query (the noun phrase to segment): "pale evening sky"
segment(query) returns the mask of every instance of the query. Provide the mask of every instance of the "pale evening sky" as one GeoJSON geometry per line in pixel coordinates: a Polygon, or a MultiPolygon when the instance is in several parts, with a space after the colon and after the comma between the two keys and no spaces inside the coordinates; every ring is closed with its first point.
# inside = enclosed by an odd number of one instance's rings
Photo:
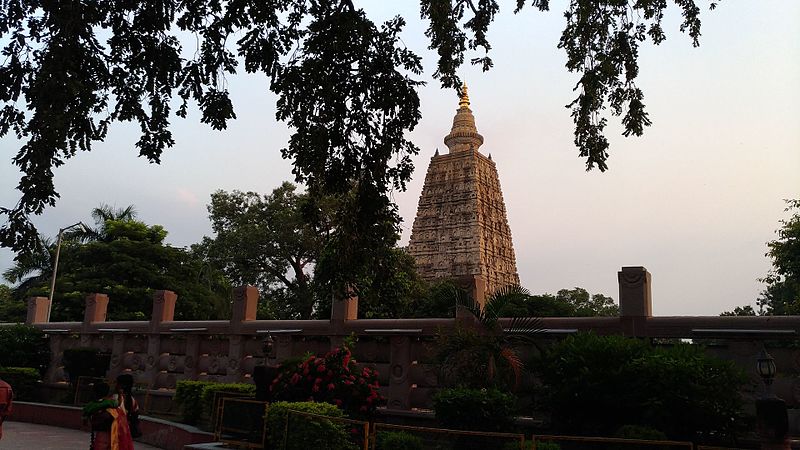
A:
{"type": "MultiPolygon", "coordinates": [[[[572,100],[577,75],[566,73],[564,52],[556,48],[564,22],[560,10],[542,13],[529,8],[514,16],[512,2],[501,2],[501,12],[490,33],[495,67],[486,74],[467,66],[460,73],[467,82],[478,129],[486,140],[480,151],[492,154],[500,175],[522,284],[536,294],[577,286],[618,298],[616,274],[621,266],[644,265],[653,275],[653,310],[656,315],[714,315],[738,305],[753,304],[763,286],[758,281],[771,267],[764,253],[784,212],[782,199],[800,196],[800,2],[771,0],[757,2],[725,1],[714,11],[703,11],[701,47],[692,49],[690,39],[678,31],[679,13],[674,7],[664,22],[668,40],[658,47],[647,44],[641,50],[639,81],[653,124],[641,138],[622,138],[617,118],[610,118],[610,170],[586,172],[573,142],[571,117],[564,106],[572,100]]],[[[290,130],[274,119],[275,100],[263,75],[239,75],[228,79],[238,119],[221,133],[200,124],[196,110],[186,119],[172,120],[176,146],[165,153],[159,166],[135,156],[136,126],[115,124],[104,143],[95,144],[95,151],[80,154],[54,172],[60,202],[33,220],[41,232],[53,236],[62,227],[80,220],[90,222],[89,211],[102,203],[118,206],[135,205],[143,222],[165,225],[171,245],[188,246],[211,232],[206,209],[210,194],[218,189],[269,192],[291,176],[291,163],[281,159],[279,149],[285,146],[290,130]]],[[[432,77],[436,55],[427,48],[416,2],[356,2],[382,20],[400,12],[409,22],[402,41],[424,58],[426,87],[420,90],[423,119],[409,137],[420,147],[414,177],[406,192],[393,193],[404,219],[402,245],[407,243],[428,161],[449,131],[458,102],[454,92],[441,89],[432,77]]],[[[8,136],[0,140],[0,205],[10,207],[17,201],[18,170],[10,162],[21,143],[8,136]]],[[[0,271],[10,266],[13,254],[0,248],[0,271]]]]}

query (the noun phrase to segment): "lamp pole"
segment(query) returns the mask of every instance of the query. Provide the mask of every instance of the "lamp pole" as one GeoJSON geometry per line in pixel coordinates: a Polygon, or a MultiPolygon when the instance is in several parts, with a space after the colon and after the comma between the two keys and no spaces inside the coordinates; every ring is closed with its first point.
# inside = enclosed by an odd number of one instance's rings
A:
{"type": "Polygon", "coordinates": [[[60,229],[57,238],[57,245],[51,282],[46,322],[49,322],[53,303],[55,286],[61,246],[62,242],[63,233],[68,230],[80,226],[85,229],[85,225],[81,222],[71,225],[60,229]]]}

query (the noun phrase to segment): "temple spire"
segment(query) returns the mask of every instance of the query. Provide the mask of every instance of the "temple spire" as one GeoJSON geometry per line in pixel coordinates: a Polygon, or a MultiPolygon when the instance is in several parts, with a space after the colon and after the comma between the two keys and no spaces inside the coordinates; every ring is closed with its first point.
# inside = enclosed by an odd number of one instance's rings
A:
{"type": "Polygon", "coordinates": [[[468,94],[468,88],[465,82],[463,82],[461,90],[461,94],[459,103],[459,107],[461,108],[465,107],[469,107],[470,103],[470,102],[468,94]]]}
{"type": "Polygon", "coordinates": [[[470,104],[467,85],[464,83],[461,89],[461,93],[459,101],[459,107],[453,120],[453,125],[450,133],[444,139],[444,143],[449,147],[449,153],[477,150],[483,143],[484,139],[477,131],[475,123],[475,119],[469,106],[470,104]]]}

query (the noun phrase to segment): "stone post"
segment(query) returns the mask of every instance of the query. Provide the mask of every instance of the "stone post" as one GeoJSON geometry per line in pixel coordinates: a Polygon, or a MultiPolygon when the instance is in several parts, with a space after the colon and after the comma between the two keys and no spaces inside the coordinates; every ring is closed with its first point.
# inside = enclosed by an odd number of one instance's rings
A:
{"type": "Polygon", "coordinates": [[[645,267],[637,266],[635,267],[623,267],[618,273],[620,318],[623,334],[627,336],[644,336],[647,320],[652,315],[651,276],[645,267]]]}
{"type": "Polygon", "coordinates": [[[168,290],[159,290],[154,292],[153,297],[153,301],[152,314],[149,327],[150,331],[148,335],[147,354],[145,362],[145,368],[142,381],[146,382],[150,385],[151,389],[157,389],[156,382],[159,371],[158,361],[161,354],[160,349],[161,345],[160,325],[164,322],[170,322],[174,320],[174,312],[177,299],[177,294],[168,290]]]}
{"type": "Polygon", "coordinates": [[[342,345],[344,337],[344,325],[346,321],[357,320],[358,316],[358,297],[351,292],[349,297],[340,300],[336,299],[333,300],[331,319],[331,331],[330,342],[331,350],[342,345]]]}
{"type": "Polygon", "coordinates": [[[30,325],[47,322],[47,313],[50,301],[47,297],[30,297],[27,301],[27,311],[26,324],[30,325]]]}
{"type": "Polygon", "coordinates": [[[232,331],[238,331],[242,322],[251,321],[256,320],[256,313],[259,296],[259,292],[257,288],[253,286],[242,286],[234,289],[233,296],[232,314],[230,323],[232,331]]]}
{"type": "Polygon", "coordinates": [[[150,326],[151,330],[157,331],[162,322],[174,321],[174,314],[177,298],[177,294],[172,291],[166,290],[159,290],[154,292],[153,299],[152,315],[151,317],[150,326]]]}
{"type": "Polygon", "coordinates": [[[86,295],[85,302],[85,306],[83,324],[83,328],[86,329],[93,323],[100,322],[105,322],[107,317],[107,311],[109,299],[106,294],[94,293],[86,295]]]}
{"type": "Polygon", "coordinates": [[[410,338],[407,336],[392,336],[390,339],[390,363],[389,384],[387,394],[387,408],[391,409],[408,410],[410,406],[411,383],[410,379],[411,357],[411,351],[410,338]]]}

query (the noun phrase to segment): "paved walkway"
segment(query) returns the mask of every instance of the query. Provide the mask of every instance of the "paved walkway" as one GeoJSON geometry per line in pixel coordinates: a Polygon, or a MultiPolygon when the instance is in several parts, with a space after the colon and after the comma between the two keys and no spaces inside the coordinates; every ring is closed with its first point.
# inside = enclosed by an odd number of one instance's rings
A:
{"type": "MultiPolygon", "coordinates": [[[[22,422],[6,421],[3,425],[3,437],[0,441],[0,450],[78,450],[89,449],[89,431],[76,430],[22,422]]],[[[134,450],[156,450],[156,447],[140,443],[134,442],[134,450]]]]}

